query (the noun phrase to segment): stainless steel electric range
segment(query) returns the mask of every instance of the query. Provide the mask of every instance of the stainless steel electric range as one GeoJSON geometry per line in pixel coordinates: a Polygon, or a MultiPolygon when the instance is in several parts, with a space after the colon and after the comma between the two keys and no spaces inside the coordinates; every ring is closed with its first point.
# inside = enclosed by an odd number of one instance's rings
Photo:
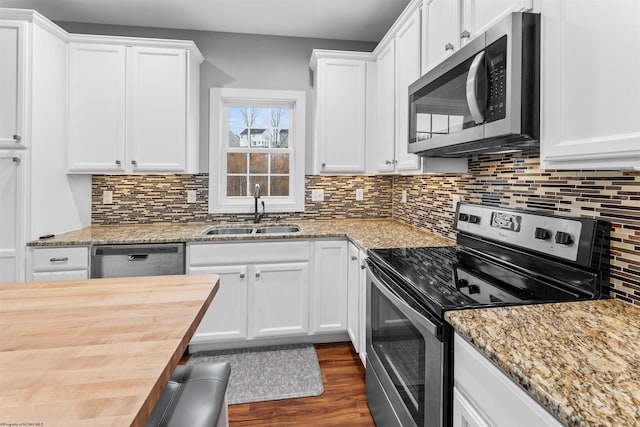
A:
{"type": "Polygon", "coordinates": [[[449,310],[607,298],[609,291],[609,223],[592,219],[557,216],[529,211],[474,204],[460,203],[455,214],[454,227],[457,232],[456,247],[442,247],[376,249],[368,251],[367,268],[367,361],[366,382],[367,400],[377,426],[450,426],[452,417],[452,372],[453,362],[452,329],[444,320],[444,313],[449,310]]]}

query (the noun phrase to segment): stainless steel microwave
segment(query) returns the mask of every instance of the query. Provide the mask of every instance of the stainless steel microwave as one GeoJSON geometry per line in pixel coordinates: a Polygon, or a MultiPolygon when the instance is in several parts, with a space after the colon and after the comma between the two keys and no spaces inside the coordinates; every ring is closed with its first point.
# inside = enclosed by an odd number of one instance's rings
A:
{"type": "Polygon", "coordinates": [[[463,157],[476,154],[537,150],[539,146],[540,118],[540,14],[517,12],[510,14],[426,73],[409,87],[409,135],[408,152],[425,156],[446,157],[463,157]]]}

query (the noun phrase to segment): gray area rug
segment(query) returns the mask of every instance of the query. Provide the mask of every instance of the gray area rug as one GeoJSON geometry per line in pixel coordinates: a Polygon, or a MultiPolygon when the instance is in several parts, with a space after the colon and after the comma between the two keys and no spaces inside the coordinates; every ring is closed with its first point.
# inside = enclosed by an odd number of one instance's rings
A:
{"type": "Polygon", "coordinates": [[[274,346],[231,350],[222,350],[199,352],[192,354],[187,363],[189,365],[228,361],[231,365],[231,374],[227,390],[228,403],[233,404],[255,402],[321,395],[324,391],[321,373],[315,348],[309,344],[295,345],[274,346]]]}

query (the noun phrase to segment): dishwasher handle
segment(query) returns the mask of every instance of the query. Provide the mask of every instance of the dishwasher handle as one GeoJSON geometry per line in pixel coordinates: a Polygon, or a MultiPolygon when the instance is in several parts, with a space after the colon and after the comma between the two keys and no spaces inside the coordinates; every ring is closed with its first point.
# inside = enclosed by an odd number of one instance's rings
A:
{"type": "Polygon", "coordinates": [[[128,260],[131,261],[145,260],[148,258],[149,254],[131,254],[127,256],[128,260]]]}

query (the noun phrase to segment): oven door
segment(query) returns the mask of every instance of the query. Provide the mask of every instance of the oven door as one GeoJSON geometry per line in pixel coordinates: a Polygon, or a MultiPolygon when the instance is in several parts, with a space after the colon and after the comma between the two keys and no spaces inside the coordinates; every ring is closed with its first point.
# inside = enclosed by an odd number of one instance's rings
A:
{"type": "Polygon", "coordinates": [[[367,266],[367,366],[366,379],[367,401],[377,425],[392,426],[442,426],[448,422],[449,356],[450,343],[443,339],[443,322],[430,315],[408,294],[369,260],[367,266]]]}

